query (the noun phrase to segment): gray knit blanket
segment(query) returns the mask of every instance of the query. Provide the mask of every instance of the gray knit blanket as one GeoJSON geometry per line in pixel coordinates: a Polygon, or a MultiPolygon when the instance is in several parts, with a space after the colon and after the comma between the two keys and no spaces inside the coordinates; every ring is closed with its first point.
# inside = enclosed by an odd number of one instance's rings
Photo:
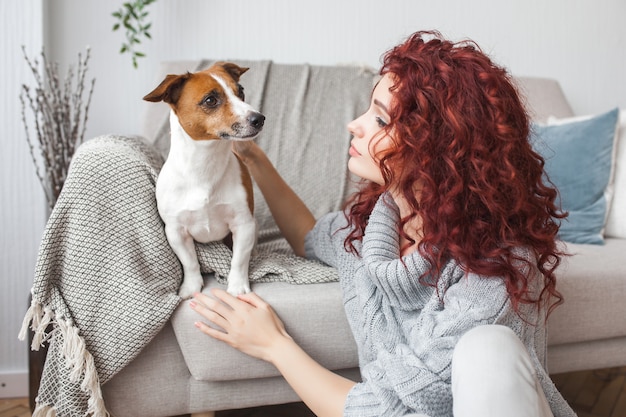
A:
{"type": "MultiPolygon", "coordinates": [[[[89,141],[82,145],[73,159],[67,180],[47,224],[41,243],[32,290],[32,303],[25,317],[20,338],[25,339],[29,327],[34,333],[32,349],[36,350],[47,341],[49,346],[33,417],[46,416],[108,416],[100,387],[137,356],[145,345],[159,332],[181,300],[176,293],[182,281],[182,268],[166,239],[154,196],[156,179],[163,161],[160,153],[142,139],[116,136],[103,136],[89,141]]],[[[338,279],[333,269],[276,249],[282,245],[269,242],[258,246],[250,266],[250,279],[254,291],[254,282],[285,281],[295,284],[332,281],[338,279]]],[[[202,273],[211,275],[224,284],[230,268],[231,251],[223,243],[197,244],[202,273]]]]}

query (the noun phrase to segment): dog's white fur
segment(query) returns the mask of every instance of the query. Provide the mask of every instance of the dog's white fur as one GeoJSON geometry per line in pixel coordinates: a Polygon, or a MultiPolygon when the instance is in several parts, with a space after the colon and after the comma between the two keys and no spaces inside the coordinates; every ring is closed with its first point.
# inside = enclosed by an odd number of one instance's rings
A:
{"type": "MultiPolygon", "coordinates": [[[[251,140],[259,131],[247,134],[244,126],[242,134],[227,137],[222,133],[223,138],[232,139],[194,140],[183,128],[176,112],[172,109],[170,115],[171,145],[168,157],[159,174],[156,186],[156,196],[159,213],[165,224],[165,232],[170,245],[182,264],[184,278],[178,294],[183,298],[189,298],[202,289],[203,282],[193,240],[204,243],[221,240],[232,232],[233,253],[227,291],[234,295],[250,292],[248,274],[250,257],[256,241],[257,225],[248,203],[249,191],[242,185],[242,165],[232,151],[232,140],[251,140]]],[[[235,114],[240,123],[245,126],[250,113],[257,113],[251,106],[236,96],[222,78],[212,75],[222,87],[230,104],[231,115],[235,114]]]]}

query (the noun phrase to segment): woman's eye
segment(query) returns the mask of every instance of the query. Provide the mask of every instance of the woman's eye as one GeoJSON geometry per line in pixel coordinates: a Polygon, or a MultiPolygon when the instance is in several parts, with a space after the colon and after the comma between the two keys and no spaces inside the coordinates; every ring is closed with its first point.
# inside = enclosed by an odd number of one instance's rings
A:
{"type": "Polygon", "coordinates": [[[379,127],[383,128],[387,126],[387,122],[384,121],[381,117],[377,116],[376,119],[376,121],[379,126],[379,127]]]}

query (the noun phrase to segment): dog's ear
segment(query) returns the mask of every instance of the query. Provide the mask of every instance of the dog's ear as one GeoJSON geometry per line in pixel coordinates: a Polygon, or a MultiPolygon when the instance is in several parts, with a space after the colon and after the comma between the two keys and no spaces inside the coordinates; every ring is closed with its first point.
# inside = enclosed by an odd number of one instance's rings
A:
{"type": "Polygon", "coordinates": [[[169,104],[176,104],[181,94],[182,88],[191,75],[190,72],[182,75],[167,75],[165,79],[150,93],[143,97],[143,100],[154,102],[164,101],[169,104]]]}
{"type": "Polygon", "coordinates": [[[240,76],[250,69],[245,67],[240,67],[237,65],[233,63],[222,63],[221,65],[224,69],[234,80],[234,81],[239,82],[240,76]]]}

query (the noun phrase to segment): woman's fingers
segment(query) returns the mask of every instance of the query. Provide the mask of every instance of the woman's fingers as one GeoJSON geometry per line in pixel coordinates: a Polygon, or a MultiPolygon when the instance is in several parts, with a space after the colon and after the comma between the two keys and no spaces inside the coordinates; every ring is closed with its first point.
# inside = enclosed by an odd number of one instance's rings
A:
{"type": "Polygon", "coordinates": [[[190,304],[193,309],[206,319],[205,323],[200,322],[194,323],[202,332],[214,338],[224,342],[237,349],[252,356],[266,360],[271,359],[271,352],[277,341],[285,337],[289,338],[282,323],[269,304],[255,294],[251,293],[235,297],[220,289],[211,289],[211,295],[196,293],[193,300],[190,304]],[[213,327],[217,325],[219,330],[213,327]]]}
{"type": "Polygon", "coordinates": [[[252,157],[255,150],[254,148],[257,146],[255,142],[251,141],[233,141],[232,146],[233,152],[245,163],[243,164],[248,164],[248,160],[252,157]]]}
{"type": "MultiPolygon", "coordinates": [[[[221,289],[217,288],[212,288],[211,293],[214,297],[218,299],[227,305],[233,308],[235,307],[237,300],[237,298],[233,296],[229,293],[221,289]]],[[[201,294],[207,299],[212,299],[209,297],[204,294],[201,294]]]]}
{"type": "Polygon", "coordinates": [[[228,334],[222,331],[216,329],[212,327],[201,321],[197,321],[193,323],[198,329],[207,335],[212,337],[220,341],[228,343],[228,334]]]}
{"type": "Polygon", "coordinates": [[[255,307],[260,308],[264,308],[268,307],[268,304],[260,297],[256,294],[256,293],[252,292],[250,293],[242,294],[237,297],[240,300],[244,301],[249,304],[255,307]]]}
{"type": "Polygon", "coordinates": [[[237,321],[240,313],[244,313],[247,309],[269,306],[260,297],[252,293],[243,295],[238,298],[221,289],[215,288],[211,290],[212,297],[202,293],[195,294],[190,306],[203,317],[227,331],[231,324],[237,321]]]}
{"type": "MultiPolygon", "coordinates": [[[[221,289],[217,288],[213,288],[211,291],[212,295],[233,310],[246,310],[251,306],[257,308],[268,309],[269,305],[263,299],[253,292],[239,295],[236,297],[221,289]]],[[[203,294],[205,298],[210,300],[210,298],[203,294]]]]}
{"type": "Polygon", "coordinates": [[[221,306],[214,300],[208,299],[210,298],[200,300],[200,297],[195,297],[190,303],[191,308],[198,313],[204,318],[222,328],[227,325],[228,322],[225,316],[228,312],[226,309],[226,306],[221,306]],[[221,313],[217,311],[215,310],[221,310],[221,313]]]}

